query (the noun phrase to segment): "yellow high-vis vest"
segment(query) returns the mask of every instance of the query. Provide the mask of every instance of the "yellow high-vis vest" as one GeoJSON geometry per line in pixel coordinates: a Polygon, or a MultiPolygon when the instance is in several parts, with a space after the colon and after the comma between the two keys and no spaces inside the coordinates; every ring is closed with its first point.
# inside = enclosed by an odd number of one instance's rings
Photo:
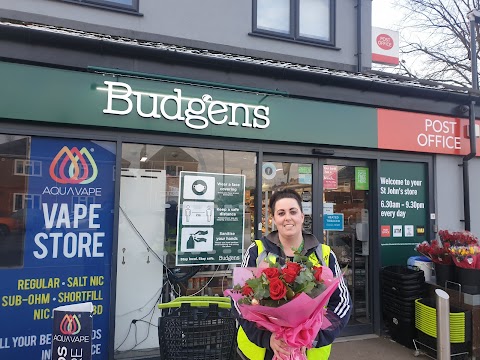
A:
{"type": "MultiPolygon", "coordinates": [[[[239,327],[237,335],[237,339],[238,347],[247,358],[251,360],[264,360],[266,351],[266,349],[258,346],[249,340],[242,327],[239,327]]],[[[329,246],[322,244],[317,247],[316,251],[309,256],[309,260],[315,265],[320,264],[320,258],[323,265],[329,267],[330,248],[329,246]]],[[[328,345],[318,348],[307,349],[307,358],[310,360],[328,360],[331,350],[331,345],[328,345]]],[[[260,240],[255,240],[258,250],[257,265],[268,257],[273,262],[275,262],[277,255],[273,254],[267,254],[264,248],[263,242],[260,240]]]]}

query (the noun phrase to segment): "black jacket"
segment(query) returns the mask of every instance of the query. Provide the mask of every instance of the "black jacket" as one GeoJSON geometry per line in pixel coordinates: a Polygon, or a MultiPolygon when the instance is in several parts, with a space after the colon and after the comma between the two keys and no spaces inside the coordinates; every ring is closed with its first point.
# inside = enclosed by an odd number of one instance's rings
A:
{"type": "MultiPolygon", "coordinates": [[[[351,299],[343,277],[338,287],[332,295],[327,306],[326,318],[333,324],[328,328],[320,331],[314,343],[314,347],[322,347],[331,344],[348,322],[350,317],[351,309],[351,299]]],[[[244,319],[237,312],[236,315],[239,323],[242,327],[250,341],[259,346],[267,349],[265,359],[271,359],[273,356],[273,352],[270,348],[270,342],[271,332],[259,329],[254,323],[244,319]]],[[[275,231],[262,238],[265,251],[279,256],[279,263],[284,262],[284,255],[280,247],[280,241],[278,237],[278,233],[275,231]]],[[[256,261],[258,254],[258,247],[254,241],[245,252],[242,267],[256,267],[256,261]]],[[[313,253],[320,243],[313,235],[307,233],[303,233],[304,241],[304,248],[301,254],[308,256],[313,253]]],[[[329,261],[329,267],[335,276],[341,275],[341,271],[335,255],[331,250],[329,261]]]]}

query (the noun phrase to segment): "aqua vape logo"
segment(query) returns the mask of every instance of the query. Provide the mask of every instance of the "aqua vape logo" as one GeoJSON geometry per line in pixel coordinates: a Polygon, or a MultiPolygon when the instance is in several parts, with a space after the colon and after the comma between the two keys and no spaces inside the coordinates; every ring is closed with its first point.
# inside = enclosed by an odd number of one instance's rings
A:
{"type": "Polygon", "coordinates": [[[63,184],[79,184],[84,185],[92,183],[97,177],[98,173],[98,169],[94,159],[89,151],[84,147],[80,150],[76,147],[69,149],[66,145],[57,153],[50,166],[49,172],[51,178],[58,183],[63,184]]]}

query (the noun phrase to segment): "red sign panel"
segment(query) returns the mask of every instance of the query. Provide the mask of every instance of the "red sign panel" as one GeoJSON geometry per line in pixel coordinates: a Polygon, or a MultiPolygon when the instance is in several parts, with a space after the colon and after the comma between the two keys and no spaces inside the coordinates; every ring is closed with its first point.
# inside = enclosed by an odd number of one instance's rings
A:
{"type": "Polygon", "coordinates": [[[390,237],[391,235],[391,229],[390,225],[382,225],[381,228],[381,237],[390,237]]]}
{"type": "Polygon", "coordinates": [[[385,50],[389,50],[392,49],[394,45],[394,41],[391,36],[390,36],[387,34],[381,34],[376,37],[377,46],[378,45],[381,49],[385,50]]]}
{"type": "MultiPolygon", "coordinates": [[[[383,149],[399,150],[434,153],[461,155],[467,155],[470,151],[470,146],[468,120],[435,115],[398,111],[382,109],[378,109],[378,148],[383,149]]],[[[480,143],[477,137],[477,149],[480,149],[480,143]]],[[[476,121],[477,127],[480,126],[480,122],[476,121]]]]}
{"type": "Polygon", "coordinates": [[[337,189],[338,187],[338,170],[336,165],[324,165],[323,168],[323,188],[326,189],[337,189]]]}

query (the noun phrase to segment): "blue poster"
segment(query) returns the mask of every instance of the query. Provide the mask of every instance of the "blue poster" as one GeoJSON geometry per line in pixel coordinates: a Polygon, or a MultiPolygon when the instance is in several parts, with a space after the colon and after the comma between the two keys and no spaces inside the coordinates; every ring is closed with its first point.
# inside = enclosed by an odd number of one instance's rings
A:
{"type": "MultiPolygon", "coordinates": [[[[1,294],[0,359],[17,360],[49,360],[53,358],[51,351],[52,344],[53,308],[64,305],[86,302],[93,302],[93,329],[91,335],[93,359],[108,359],[110,283],[113,223],[115,148],[114,143],[79,140],[33,137],[23,163],[29,164],[28,176],[18,176],[17,170],[21,170],[19,162],[14,163],[19,167],[10,175],[16,187],[15,199],[24,199],[16,205],[22,207],[13,214],[24,228],[10,237],[11,245],[0,258],[1,294]]],[[[6,192],[10,191],[2,187],[0,191],[6,192]]]]}
{"type": "Polygon", "coordinates": [[[344,214],[342,213],[335,213],[333,214],[325,214],[323,215],[324,225],[323,229],[325,230],[334,231],[343,231],[344,229],[344,214]]]}

